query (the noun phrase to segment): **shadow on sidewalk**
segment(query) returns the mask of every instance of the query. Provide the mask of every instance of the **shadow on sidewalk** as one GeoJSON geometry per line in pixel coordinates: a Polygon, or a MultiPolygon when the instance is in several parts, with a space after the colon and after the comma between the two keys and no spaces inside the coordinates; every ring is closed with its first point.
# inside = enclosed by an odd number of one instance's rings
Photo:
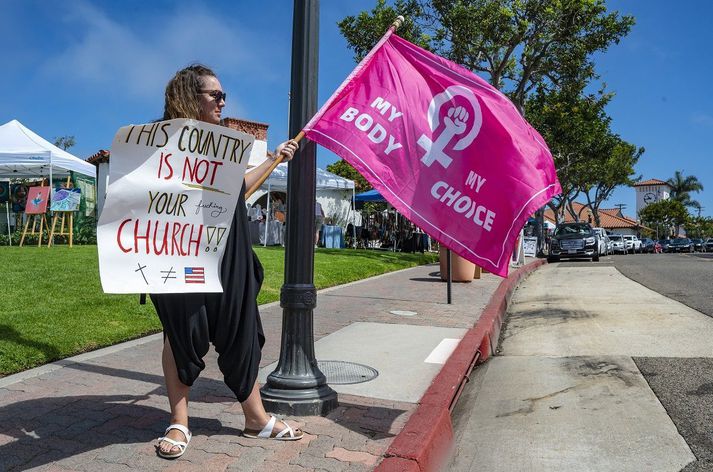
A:
{"type": "Polygon", "coordinates": [[[438,278],[425,278],[421,277],[411,278],[409,280],[417,282],[434,282],[443,283],[439,276],[438,278]]]}
{"type": "MultiPolygon", "coordinates": [[[[119,377],[140,382],[148,383],[157,385],[157,388],[147,393],[147,395],[151,395],[166,396],[163,376],[145,372],[134,371],[123,369],[87,363],[69,363],[64,367],[115,378],[119,377]]],[[[226,385],[221,381],[204,376],[200,376],[191,388],[190,398],[190,402],[216,403],[225,402],[235,402],[237,401],[234,395],[226,385]]]]}
{"type": "MultiPolygon", "coordinates": [[[[379,440],[396,436],[403,426],[404,420],[396,420],[401,416],[408,411],[392,407],[362,404],[345,401],[339,401],[339,407],[327,415],[326,419],[363,436],[371,440],[379,440]]],[[[349,395],[349,399],[355,400],[361,397],[349,395]]]]}
{"type": "MultiPolygon", "coordinates": [[[[168,404],[162,375],[93,364],[72,362],[65,365],[63,369],[73,369],[75,373],[55,371],[39,382],[67,385],[75,392],[79,386],[88,392],[102,383],[102,375],[108,380],[120,378],[116,389],[125,393],[114,395],[90,395],[48,396],[61,394],[61,387],[45,396],[16,402],[0,407],[0,471],[23,470],[44,465],[96,450],[96,459],[112,461],[116,455],[129,457],[137,451],[137,446],[146,453],[169,422],[168,404]],[[126,451],[126,447],[131,447],[133,452],[126,451]]],[[[341,426],[372,441],[395,436],[403,426],[405,410],[397,408],[390,402],[379,406],[379,400],[347,395],[340,405],[325,418],[311,417],[293,419],[311,423],[312,434],[318,434],[330,424],[341,426]]],[[[191,390],[191,403],[232,403],[237,401],[223,381],[200,376],[191,390]]],[[[222,424],[218,413],[217,419],[191,415],[190,426],[194,434],[242,435],[242,430],[222,424]]],[[[82,456],[76,460],[82,464],[95,459],[82,456]]],[[[33,395],[31,388],[27,395],[33,395]]],[[[71,462],[65,466],[72,468],[71,462]]]]}
{"type": "MultiPolygon", "coordinates": [[[[0,446],[0,470],[22,470],[43,465],[97,449],[121,444],[152,443],[167,424],[167,412],[160,408],[136,403],[150,399],[150,395],[83,395],[74,396],[41,398],[17,402],[0,408],[0,422],[3,434],[18,439],[10,443],[0,446]]],[[[211,419],[193,416],[191,420],[191,429],[197,433],[216,432],[231,435],[241,435],[240,429],[224,427],[218,419],[211,419]]]]}

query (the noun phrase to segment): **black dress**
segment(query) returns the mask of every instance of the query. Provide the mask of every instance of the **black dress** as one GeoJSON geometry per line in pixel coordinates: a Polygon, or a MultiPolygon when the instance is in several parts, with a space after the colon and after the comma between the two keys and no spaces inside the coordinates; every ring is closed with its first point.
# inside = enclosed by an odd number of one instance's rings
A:
{"type": "Polygon", "coordinates": [[[245,202],[245,184],[243,183],[221,265],[220,275],[224,293],[198,293],[156,294],[151,297],[174,355],[179,378],[183,384],[191,386],[205,366],[203,359],[209,348],[212,342],[218,355],[218,365],[224,376],[224,380],[240,402],[245,401],[251,392],[257,378],[262,349],[265,339],[256,300],[264,277],[263,269],[251,246],[245,202]]]}

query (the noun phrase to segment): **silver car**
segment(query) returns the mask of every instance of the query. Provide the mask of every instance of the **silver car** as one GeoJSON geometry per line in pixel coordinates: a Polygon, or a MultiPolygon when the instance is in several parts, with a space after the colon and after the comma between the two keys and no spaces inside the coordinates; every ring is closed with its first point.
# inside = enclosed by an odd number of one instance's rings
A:
{"type": "Polygon", "coordinates": [[[622,254],[628,254],[629,252],[623,235],[611,234],[613,235],[609,235],[609,239],[611,240],[612,244],[612,253],[615,254],[621,253],[622,254]]]}

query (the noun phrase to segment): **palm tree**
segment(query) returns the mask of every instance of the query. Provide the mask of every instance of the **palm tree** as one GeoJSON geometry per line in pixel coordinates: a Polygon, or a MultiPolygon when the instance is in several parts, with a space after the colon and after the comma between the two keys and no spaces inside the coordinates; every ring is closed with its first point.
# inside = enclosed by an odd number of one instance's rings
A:
{"type": "Polygon", "coordinates": [[[692,208],[699,208],[701,204],[697,201],[692,199],[689,192],[700,192],[704,187],[697,177],[692,175],[688,176],[683,175],[682,171],[676,171],[673,178],[667,179],[667,183],[671,188],[671,198],[684,204],[684,206],[692,208]]]}

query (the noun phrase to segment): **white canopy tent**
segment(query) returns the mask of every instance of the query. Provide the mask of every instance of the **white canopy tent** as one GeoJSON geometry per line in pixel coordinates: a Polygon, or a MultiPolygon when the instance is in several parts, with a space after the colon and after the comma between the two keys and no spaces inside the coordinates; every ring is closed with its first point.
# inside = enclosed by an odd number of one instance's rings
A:
{"type": "Polygon", "coordinates": [[[71,170],[96,179],[96,168],[92,165],[57,147],[27,128],[15,119],[0,127],[0,178],[34,178],[46,176],[68,175],[71,170]]]}
{"type": "MultiPolygon", "coordinates": [[[[23,125],[18,120],[13,120],[0,126],[0,179],[27,178],[35,178],[48,177],[51,184],[53,176],[67,176],[71,170],[96,179],[96,168],[92,165],[55,146],[23,125]]],[[[6,206],[8,233],[10,232],[9,209],[7,205],[6,206]]]]}
{"type": "MultiPolygon", "coordinates": [[[[325,215],[335,217],[338,221],[357,223],[353,221],[355,216],[354,207],[354,181],[342,177],[317,167],[316,172],[316,200],[323,208],[325,215]]],[[[264,195],[267,194],[267,208],[270,209],[270,192],[287,192],[288,164],[282,163],[277,166],[270,176],[250,198],[247,202],[253,204],[264,195]]],[[[271,213],[267,210],[267,218],[269,219],[271,213]]],[[[268,226],[267,221],[265,227],[266,233],[268,226]]],[[[264,240],[267,241],[267,233],[264,240]]]]}

